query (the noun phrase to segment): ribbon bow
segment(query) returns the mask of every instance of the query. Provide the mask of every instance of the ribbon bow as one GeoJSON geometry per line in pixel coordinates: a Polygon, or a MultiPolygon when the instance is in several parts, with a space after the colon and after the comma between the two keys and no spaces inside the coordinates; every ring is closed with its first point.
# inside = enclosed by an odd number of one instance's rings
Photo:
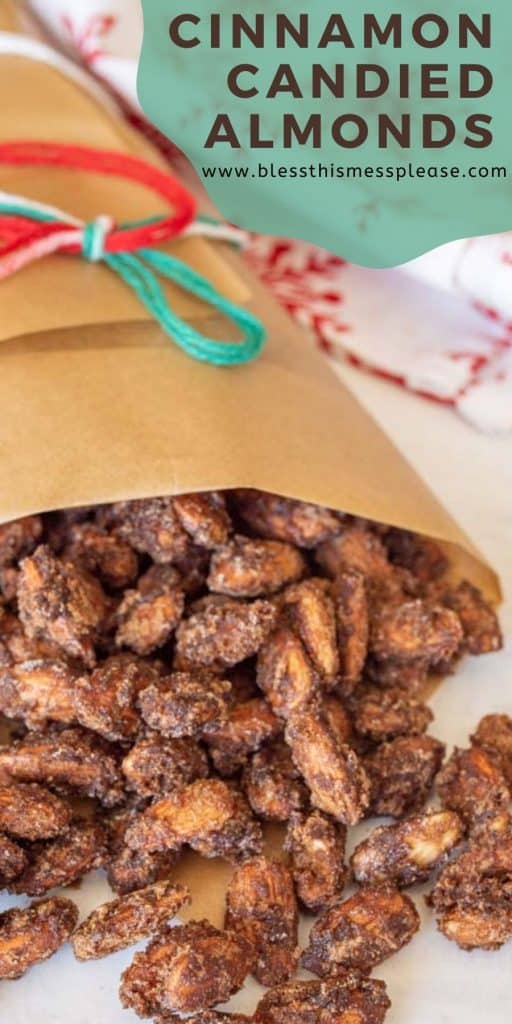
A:
{"type": "Polygon", "coordinates": [[[121,277],[164,330],[182,350],[196,359],[218,366],[240,365],[250,362],[260,353],[265,341],[265,330],[261,322],[249,312],[226,299],[204,278],[181,261],[153,247],[171,238],[185,234],[203,234],[232,241],[240,239],[241,233],[235,229],[208,221],[195,220],[196,208],[194,198],[174,177],[137,158],[104,150],[37,142],[0,144],[0,163],[61,166],[117,175],[144,184],[163,196],[173,209],[171,215],[154,217],[142,222],[117,225],[110,216],[101,215],[88,224],[59,209],[27,198],[0,192],[0,281],[14,274],[30,263],[55,253],[74,253],[91,262],[102,262],[121,277]],[[169,280],[206,302],[233,322],[242,332],[242,340],[237,342],[221,341],[202,335],[172,311],[157,275],[169,280]]]}

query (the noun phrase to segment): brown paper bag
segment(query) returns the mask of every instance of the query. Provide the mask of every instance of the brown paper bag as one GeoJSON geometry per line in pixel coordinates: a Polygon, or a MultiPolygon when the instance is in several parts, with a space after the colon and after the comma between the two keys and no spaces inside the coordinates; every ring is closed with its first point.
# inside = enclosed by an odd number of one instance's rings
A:
{"type": "MultiPolygon", "coordinates": [[[[266,323],[269,343],[260,359],[245,368],[217,369],[193,361],[178,350],[107,268],[86,264],[77,257],[53,257],[0,285],[0,523],[25,514],[77,505],[213,488],[252,487],[300,498],[420,532],[445,542],[461,570],[497,602],[500,595],[498,578],[476,548],[353,397],[331,373],[323,358],[247,271],[239,257],[196,239],[176,241],[169,249],[213,281],[222,293],[254,310],[266,323]]],[[[0,56],[0,139],[46,139],[119,149],[161,163],[149,145],[61,73],[32,59],[0,56]]],[[[0,167],[0,189],[37,197],[83,217],[108,212],[122,221],[155,213],[155,198],[138,187],[92,175],[44,169],[25,171],[0,167]]],[[[220,920],[225,880],[231,869],[190,857],[183,865],[182,873],[192,880],[194,915],[220,920]]],[[[198,302],[170,288],[169,298],[180,315],[199,322],[205,332],[225,337],[227,325],[198,302]]],[[[14,30],[17,11],[8,0],[0,0],[0,29],[14,30]]]]}

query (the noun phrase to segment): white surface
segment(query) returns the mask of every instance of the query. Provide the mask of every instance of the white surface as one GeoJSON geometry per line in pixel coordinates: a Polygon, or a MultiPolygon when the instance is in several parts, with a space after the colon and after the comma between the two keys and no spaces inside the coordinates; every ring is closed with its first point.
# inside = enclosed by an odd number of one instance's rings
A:
{"type": "MultiPolygon", "coordinates": [[[[446,409],[426,403],[386,383],[344,366],[338,372],[374,415],[499,570],[507,595],[501,618],[507,637],[507,649],[495,655],[467,660],[460,671],[441,686],[432,702],[436,717],[431,731],[449,744],[463,745],[480,716],[490,711],[512,711],[512,440],[481,436],[446,409]]],[[[374,972],[387,981],[393,1005],[386,1024],[502,1024],[509,1019],[512,1002],[512,943],[495,953],[464,953],[437,933],[433,917],[424,906],[422,896],[427,888],[411,890],[424,921],[420,932],[408,947],[374,972]]],[[[96,963],[76,964],[68,946],[51,960],[33,969],[23,980],[0,985],[0,1024],[28,1024],[33,1021],[53,1024],[134,1024],[137,1016],[120,1008],[117,995],[119,975],[132,958],[134,949],[96,963]]],[[[110,895],[101,873],[97,873],[80,888],[69,892],[84,914],[110,895]]],[[[252,987],[232,1003],[239,1010],[251,1011],[257,1000],[256,988],[252,987]]],[[[352,843],[369,830],[365,826],[352,832],[352,843]]],[[[0,899],[0,909],[25,900],[0,899]]]]}
{"type": "MultiPolygon", "coordinates": [[[[346,367],[337,371],[385,429],[500,572],[507,597],[501,618],[508,643],[504,652],[480,659],[471,659],[438,690],[432,703],[437,718],[431,731],[450,745],[463,745],[479,718],[488,711],[512,711],[512,439],[479,435],[447,409],[427,403],[391,385],[346,367]]],[[[424,907],[421,889],[412,891],[423,920],[423,929],[408,947],[374,972],[387,981],[393,1005],[386,1024],[501,1024],[510,1019],[512,1002],[512,943],[497,953],[463,953],[437,933],[432,916],[424,907]]],[[[133,957],[133,949],[95,963],[77,964],[68,946],[47,962],[36,967],[21,981],[0,984],[0,1024],[133,1024],[139,1018],[121,1008],[117,994],[120,973],[133,957]]],[[[111,895],[101,873],[97,873],[68,895],[78,903],[82,916],[111,895]]],[[[112,50],[124,76],[138,33],[134,30],[118,36],[112,50]]],[[[52,0],[35,0],[41,14],[54,14],[54,29],[58,29],[61,5],[52,0]]],[[[238,1010],[251,1012],[258,998],[254,986],[234,1001],[238,1010]]],[[[100,12],[104,0],[89,0],[84,7],[88,15],[100,12]]],[[[27,900],[0,896],[0,910],[27,900]]],[[[352,844],[369,830],[366,826],[351,832],[352,844]]],[[[133,4],[131,17],[139,17],[133,4]]]]}

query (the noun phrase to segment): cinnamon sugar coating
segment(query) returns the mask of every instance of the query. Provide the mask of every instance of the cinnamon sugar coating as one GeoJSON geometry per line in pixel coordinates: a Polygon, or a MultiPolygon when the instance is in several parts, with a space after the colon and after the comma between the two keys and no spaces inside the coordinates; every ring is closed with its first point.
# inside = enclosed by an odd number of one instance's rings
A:
{"type": "Polygon", "coordinates": [[[98,575],[104,585],[115,590],[127,587],[137,578],[139,562],[136,553],[114,530],[110,532],[91,522],[77,522],[70,526],[64,551],[65,556],[88,571],[98,575]]]}
{"type": "Polygon", "coordinates": [[[282,733],[282,723],[275,715],[266,701],[260,698],[253,699],[234,705],[229,711],[225,721],[220,720],[218,724],[209,726],[204,735],[208,750],[214,766],[218,773],[224,777],[232,776],[247,764],[249,755],[260,749],[265,742],[273,740],[282,733]]]}
{"type": "Polygon", "coordinates": [[[28,728],[42,728],[52,722],[68,725],[76,724],[77,718],[75,703],[76,688],[80,680],[86,678],[87,674],[64,658],[40,658],[20,662],[0,669],[0,711],[7,717],[21,719],[28,728]]]}
{"type": "Polygon", "coordinates": [[[293,716],[287,724],[285,735],[291,750],[294,762],[310,791],[313,805],[333,817],[342,824],[355,825],[363,816],[368,806],[370,785],[367,775],[355,751],[347,745],[340,742],[320,707],[311,706],[293,716]]]}
{"type": "Polygon", "coordinates": [[[340,530],[340,520],[333,512],[317,505],[254,490],[236,491],[236,501],[238,512],[255,533],[265,537],[292,543],[302,548],[314,548],[340,530]]]}
{"type": "Polygon", "coordinates": [[[140,578],[136,589],[126,590],[116,612],[115,619],[117,627],[116,636],[116,644],[119,649],[125,647],[142,656],[148,655],[164,646],[174,632],[181,619],[185,604],[185,594],[180,574],[174,567],[166,565],[155,565],[140,578]]]}
{"type": "Polygon", "coordinates": [[[147,725],[168,737],[198,736],[204,730],[224,721],[227,717],[231,693],[231,685],[227,680],[217,678],[209,672],[175,672],[152,683],[140,693],[138,704],[143,718],[147,725]]]}
{"type": "Polygon", "coordinates": [[[183,906],[190,902],[190,894],[186,887],[166,881],[159,881],[145,888],[118,898],[97,908],[81,923],[72,936],[71,942],[75,956],[79,961],[102,958],[134,944],[147,937],[158,932],[172,920],[183,906]]]}
{"type": "Polygon", "coordinates": [[[244,772],[243,779],[243,787],[250,805],[256,816],[265,821],[287,822],[294,812],[306,806],[308,801],[308,790],[293,762],[289,746],[282,740],[277,740],[266,745],[251,758],[244,772]]]}
{"type": "Polygon", "coordinates": [[[238,535],[212,555],[208,580],[208,586],[212,592],[234,597],[256,598],[273,594],[302,577],[306,567],[303,557],[294,546],[280,541],[258,540],[238,535]]]}
{"type": "Polygon", "coordinates": [[[463,821],[452,811],[441,810],[428,812],[405,819],[397,824],[376,828],[368,837],[356,847],[350,861],[355,880],[364,885],[392,884],[402,887],[426,881],[431,875],[447,858],[449,854],[464,837],[463,821]]]}
{"type": "Polygon", "coordinates": [[[43,525],[41,517],[36,515],[15,520],[9,523],[0,525],[0,566],[7,567],[16,561],[32,553],[36,547],[42,535],[43,525]]]}
{"type": "Polygon", "coordinates": [[[251,949],[233,932],[220,931],[205,921],[165,929],[151,942],[144,952],[136,954],[132,963],[122,975],[120,994],[123,1006],[133,1009],[139,1016],[146,1017],[162,1013],[191,1015],[225,1002],[242,987],[251,965],[251,949]]]}
{"type": "Polygon", "coordinates": [[[13,782],[5,785],[0,785],[0,830],[18,839],[32,841],[54,837],[66,829],[71,819],[71,808],[65,801],[42,786],[35,784],[13,782]]]}
{"type": "Polygon", "coordinates": [[[285,848],[291,854],[291,869],[300,903],[306,910],[316,914],[325,911],[342,894],[347,874],[345,863],[346,828],[318,810],[307,813],[295,813],[290,817],[285,844],[285,848]]]}
{"type": "Polygon", "coordinates": [[[143,798],[156,797],[180,788],[197,779],[208,777],[209,768],[206,752],[190,738],[168,738],[155,731],[149,731],[136,742],[125,756],[121,765],[127,788],[143,798]]]}
{"type": "Polygon", "coordinates": [[[132,849],[145,851],[176,850],[186,844],[205,857],[222,857],[234,861],[243,860],[260,852],[262,843],[261,828],[253,817],[241,793],[234,788],[217,779],[203,779],[195,782],[155,802],[139,815],[127,831],[126,842],[132,849]]]}
{"type": "Polygon", "coordinates": [[[32,848],[26,868],[16,879],[11,887],[11,891],[32,896],[41,896],[53,888],[70,885],[83,878],[86,873],[104,864],[106,852],[106,836],[102,826],[93,821],[84,821],[73,824],[50,842],[39,844],[32,848]]]}
{"type": "Polygon", "coordinates": [[[181,622],[176,633],[176,648],[178,656],[191,665],[202,666],[221,671],[228,667],[233,666],[256,654],[262,645],[274,622],[276,614],[274,606],[266,600],[247,602],[219,596],[211,596],[198,603],[189,617],[181,622]]]}
{"type": "Polygon", "coordinates": [[[465,751],[456,748],[438,776],[436,784],[438,793],[443,805],[457,812],[472,831],[484,828],[500,831],[508,828],[509,820],[508,810],[512,796],[499,762],[492,753],[475,744],[465,751]]]}
{"type": "Polygon", "coordinates": [[[78,919],[78,908],[68,899],[60,897],[53,897],[21,909],[17,908],[0,913],[0,979],[15,979],[20,977],[36,964],[51,957],[68,939],[75,927],[78,919]]]}
{"type": "Polygon", "coordinates": [[[123,799],[123,786],[117,750],[92,732],[79,728],[69,728],[61,731],[33,732],[8,746],[0,747],[0,780],[10,784],[15,781],[43,783],[62,792],[73,793],[97,799],[111,807],[123,799]]]}
{"type": "Polygon", "coordinates": [[[267,987],[283,983],[294,975],[299,960],[298,935],[298,907],[291,873],[285,865],[261,856],[246,862],[235,870],[227,891],[225,927],[241,937],[253,952],[252,972],[259,983],[267,987]]]}
{"type": "Polygon", "coordinates": [[[366,973],[397,952],[412,940],[420,925],[419,915],[411,898],[392,887],[380,885],[374,888],[365,887],[343,902],[335,904],[315,922],[311,931],[308,946],[302,957],[302,964],[305,968],[322,977],[331,975],[335,976],[338,969],[353,969],[366,973]]]}
{"type": "Polygon", "coordinates": [[[257,682],[275,713],[285,719],[312,700],[319,689],[319,681],[305,647],[298,634],[285,625],[281,625],[269,635],[258,654],[257,682]]]}
{"type": "Polygon", "coordinates": [[[420,810],[424,805],[430,793],[436,776],[441,766],[445,750],[444,744],[430,736],[403,736],[382,744],[374,752],[364,757],[364,766],[370,782],[370,792],[369,809],[372,814],[400,818],[420,810]]]}
{"type": "Polygon", "coordinates": [[[311,578],[288,588],[283,595],[283,603],[292,627],[300,637],[315,670],[328,688],[337,681],[340,670],[340,659],[337,641],[337,628],[335,608],[328,583],[321,578],[311,578]]]}
{"type": "Polygon", "coordinates": [[[430,896],[429,900],[437,915],[439,929],[449,939],[457,943],[461,949],[468,950],[479,948],[489,950],[497,949],[512,939],[512,831],[501,835],[487,835],[471,843],[461,855],[443,869],[430,896]]]}
{"type": "MultiPolygon", "coordinates": [[[[200,1024],[382,1024],[390,1004],[383,984],[367,975],[412,940],[420,924],[416,907],[402,889],[434,877],[432,901],[441,931],[464,948],[496,948],[510,938],[512,721],[506,714],[484,716],[465,751],[456,750],[441,771],[445,745],[426,733],[434,715],[423,699],[429,677],[453,672],[463,656],[499,650],[502,640],[495,612],[471,583],[457,583],[442,549],[430,538],[294,499],[247,489],[137,499],[32,516],[0,528],[0,884],[11,892],[33,896],[78,883],[92,870],[102,868],[116,897],[93,910],[71,938],[78,960],[107,956],[145,938],[153,939],[126,970],[121,983],[122,1004],[158,1024],[173,1024],[180,1017],[200,1024]],[[169,927],[189,896],[176,880],[189,851],[233,864],[224,932],[205,921],[169,927]],[[219,1010],[251,973],[268,988],[252,1017],[219,1010]],[[298,907],[317,916],[301,962],[322,980],[298,982],[298,907]],[[355,848],[349,829],[371,815],[390,815],[396,822],[371,828],[355,848]],[[437,775],[441,810],[425,811],[437,775]],[[346,881],[363,886],[344,899],[346,881]],[[345,865],[345,843],[355,852],[345,865]]],[[[42,907],[0,915],[0,977],[15,977],[57,949],[76,927],[76,913],[69,902],[46,900],[42,907]]]]}
{"type": "Polygon", "coordinates": [[[0,833],[0,887],[4,888],[22,873],[27,863],[27,856],[25,850],[13,840],[3,833],[0,833]]]}
{"type": "Polygon", "coordinates": [[[135,656],[127,654],[113,655],[97,666],[91,674],[83,674],[75,684],[73,692],[73,701],[78,722],[83,726],[113,742],[134,739],[140,728],[140,716],[137,706],[137,700],[140,692],[158,678],[158,673],[152,665],[135,656]]]}
{"type": "Polygon", "coordinates": [[[492,753],[496,758],[510,788],[512,788],[512,716],[504,714],[490,714],[483,717],[477,726],[476,731],[472,734],[471,739],[474,744],[492,753]]]}
{"type": "Polygon", "coordinates": [[[377,742],[389,740],[402,735],[414,735],[424,733],[433,720],[433,713],[427,705],[413,697],[409,697],[400,689],[387,689],[369,688],[362,691],[355,708],[354,727],[359,734],[377,742]]]}
{"type": "Polygon", "coordinates": [[[94,645],[98,638],[100,628],[108,613],[109,606],[100,584],[93,576],[70,561],[56,558],[48,546],[40,545],[35,552],[20,563],[20,576],[18,588],[18,598],[20,618],[29,637],[45,640],[53,643],[69,656],[82,660],[89,666],[94,666],[96,659],[94,645]]]}
{"type": "Polygon", "coordinates": [[[356,972],[341,972],[335,977],[319,982],[291,982],[269,991],[259,1003],[254,1018],[254,1024],[308,1024],[382,1024],[391,1005],[384,982],[375,979],[363,978],[356,972]]]}

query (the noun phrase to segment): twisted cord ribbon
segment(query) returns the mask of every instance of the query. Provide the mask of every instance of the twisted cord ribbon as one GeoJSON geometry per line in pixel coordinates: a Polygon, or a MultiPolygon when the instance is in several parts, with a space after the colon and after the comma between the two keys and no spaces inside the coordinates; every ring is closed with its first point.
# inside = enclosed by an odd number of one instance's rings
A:
{"type": "Polygon", "coordinates": [[[265,341],[265,330],[261,322],[249,312],[224,298],[208,280],[181,261],[154,247],[178,235],[200,234],[239,243],[244,235],[240,232],[207,219],[195,219],[196,205],[193,196],[172,176],[137,158],[114,152],[83,147],[37,142],[0,143],[0,163],[15,165],[47,165],[72,168],[114,175],[145,185],[164,198],[172,208],[172,214],[150,218],[141,222],[117,225],[111,217],[102,214],[88,224],[57,208],[28,198],[0,192],[0,281],[9,277],[31,263],[55,253],[79,254],[89,262],[104,263],[121,278],[164,330],[182,350],[196,359],[218,366],[240,365],[250,362],[260,353],[265,341]],[[170,281],[209,304],[237,326],[242,332],[242,341],[222,341],[202,335],[172,311],[157,275],[170,281]]]}

